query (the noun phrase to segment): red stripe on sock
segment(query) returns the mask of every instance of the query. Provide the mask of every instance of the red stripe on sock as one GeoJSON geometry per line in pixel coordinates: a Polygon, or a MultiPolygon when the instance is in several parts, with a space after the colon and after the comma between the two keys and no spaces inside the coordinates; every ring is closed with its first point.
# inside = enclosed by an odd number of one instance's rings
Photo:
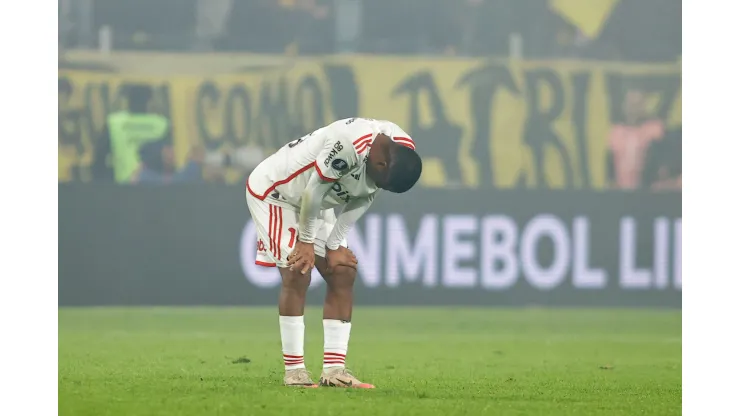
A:
{"type": "Polygon", "coordinates": [[[329,352],[325,352],[324,354],[325,358],[327,356],[346,357],[346,354],[336,353],[329,352]]]}
{"type": "Polygon", "coordinates": [[[291,355],[283,354],[283,357],[286,358],[299,359],[303,359],[303,356],[291,355]]]}
{"type": "Polygon", "coordinates": [[[324,361],[323,364],[339,364],[343,365],[346,363],[343,361],[324,361]]]}

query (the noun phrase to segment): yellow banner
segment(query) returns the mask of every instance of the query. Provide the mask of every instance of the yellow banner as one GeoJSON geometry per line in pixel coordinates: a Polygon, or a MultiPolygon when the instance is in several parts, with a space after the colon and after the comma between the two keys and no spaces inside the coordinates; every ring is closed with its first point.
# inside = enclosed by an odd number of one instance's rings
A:
{"type": "Polygon", "coordinates": [[[200,142],[211,148],[233,148],[249,142],[273,150],[291,140],[339,118],[358,116],[394,120],[413,136],[425,163],[422,185],[430,187],[456,186],[491,188],[555,188],[599,189],[605,187],[608,132],[612,123],[620,120],[625,91],[639,88],[648,98],[650,114],[673,126],[681,125],[681,65],[652,66],[567,62],[529,62],[361,57],[304,61],[287,68],[272,68],[208,78],[196,77],[129,78],[116,75],[60,71],[60,112],[59,181],[88,180],[93,145],[106,113],[123,105],[119,92],[125,83],[142,82],[155,86],[156,110],[172,118],[178,161],[183,163],[191,146],[200,142]]]}

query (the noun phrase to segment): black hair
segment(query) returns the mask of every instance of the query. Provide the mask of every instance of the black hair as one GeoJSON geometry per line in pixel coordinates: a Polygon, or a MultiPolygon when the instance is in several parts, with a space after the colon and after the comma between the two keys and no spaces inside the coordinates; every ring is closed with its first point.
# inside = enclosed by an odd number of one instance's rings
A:
{"type": "Polygon", "coordinates": [[[392,147],[391,156],[391,163],[389,173],[388,190],[395,193],[403,193],[411,189],[420,178],[422,170],[422,160],[416,151],[408,147],[397,144],[392,147]]]}
{"type": "Polygon", "coordinates": [[[129,85],[127,91],[129,111],[136,113],[146,113],[148,104],[152,96],[152,91],[150,87],[146,85],[135,84],[133,85],[129,85]]]}
{"type": "Polygon", "coordinates": [[[141,145],[138,152],[140,160],[147,169],[160,173],[164,173],[165,169],[164,162],[162,156],[162,152],[165,147],[169,145],[166,140],[158,140],[151,142],[145,143],[141,145]]]}

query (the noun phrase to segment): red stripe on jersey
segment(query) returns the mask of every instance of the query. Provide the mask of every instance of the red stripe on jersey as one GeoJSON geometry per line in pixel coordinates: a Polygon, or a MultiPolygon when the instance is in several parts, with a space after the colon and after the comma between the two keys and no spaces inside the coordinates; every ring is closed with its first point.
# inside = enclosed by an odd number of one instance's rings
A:
{"type": "Polygon", "coordinates": [[[253,191],[249,185],[249,181],[247,181],[247,188],[250,193],[257,199],[262,200],[266,199],[269,194],[274,191],[276,187],[287,183],[291,181],[298,176],[315,165],[315,162],[303,167],[295,172],[285,179],[277,181],[270,186],[261,196],[257,194],[253,191]]]}
{"type": "Polygon", "coordinates": [[[394,137],[393,140],[394,141],[400,144],[410,148],[415,151],[415,144],[412,139],[405,137],[394,137]]]}
{"type": "Polygon", "coordinates": [[[363,141],[364,139],[371,138],[373,134],[368,134],[359,138],[353,142],[353,144],[356,148],[357,147],[359,143],[363,141]]]}
{"type": "Polygon", "coordinates": [[[255,260],[255,264],[260,266],[267,267],[276,267],[276,263],[270,263],[257,260],[255,260]]]}
{"type": "Polygon", "coordinates": [[[336,179],[327,177],[322,173],[320,168],[319,167],[317,162],[314,162],[314,166],[321,179],[327,182],[334,182],[338,180],[336,179]]]}
{"type": "Polygon", "coordinates": [[[371,141],[364,141],[361,147],[356,148],[356,153],[357,151],[358,155],[363,153],[372,143],[371,141]]]}
{"type": "Polygon", "coordinates": [[[372,142],[372,138],[370,137],[369,137],[354,143],[353,144],[355,148],[355,149],[359,149],[372,142]]]}

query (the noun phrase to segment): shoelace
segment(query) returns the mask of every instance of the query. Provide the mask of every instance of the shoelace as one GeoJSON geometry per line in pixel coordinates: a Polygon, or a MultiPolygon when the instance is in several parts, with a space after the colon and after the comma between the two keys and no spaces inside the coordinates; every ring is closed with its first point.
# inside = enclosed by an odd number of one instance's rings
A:
{"type": "Polygon", "coordinates": [[[300,369],[304,371],[302,371],[298,373],[299,377],[304,381],[309,382],[307,381],[312,381],[312,376],[310,372],[306,369],[300,369]]]}
{"type": "Polygon", "coordinates": [[[351,371],[346,368],[343,368],[341,372],[342,375],[354,378],[355,380],[356,378],[351,371]]]}

